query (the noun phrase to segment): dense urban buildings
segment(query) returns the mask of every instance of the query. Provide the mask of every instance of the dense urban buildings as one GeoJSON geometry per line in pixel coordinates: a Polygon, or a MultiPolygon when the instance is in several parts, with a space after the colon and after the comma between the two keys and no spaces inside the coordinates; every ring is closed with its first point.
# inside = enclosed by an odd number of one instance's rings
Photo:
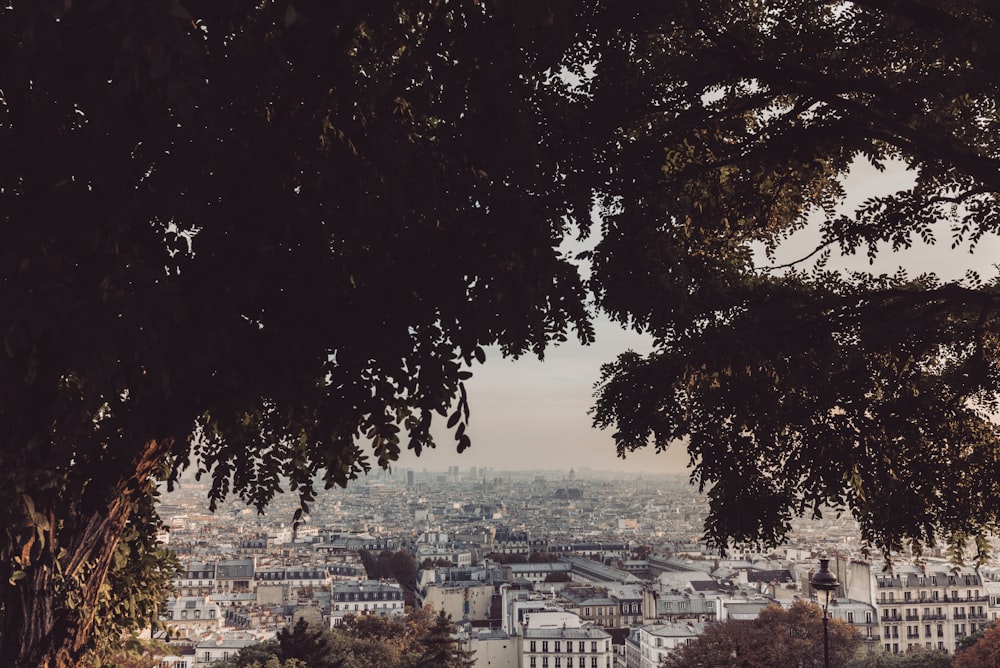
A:
{"type": "Polygon", "coordinates": [[[706,504],[682,476],[623,476],[590,471],[507,471],[451,467],[445,472],[406,470],[377,473],[344,490],[328,491],[311,506],[312,513],[297,528],[291,525],[296,499],[279,497],[265,515],[257,515],[233,500],[213,514],[204,512],[205,487],[189,480],[164,498],[160,511],[170,530],[163,535],[186,567],[163,614],[173,654],[162,661],[169,668],[192,668],[225,657],[302,619],[332,629],[348,615],[400,615],[408,605],[443,610],[456,623],[461,648],[475,652],[476,665],[515,668],[649,668],[679,646],[694,641],[711,623],[754,618],[767,607],[813,598],[809,583],[820,554],[827,554],[841,584],[830,602],[830,615],[857,627],[868,651],[898,653],[922,646],[954,652],[957,643],[1000,615],[1000,570],[955,570],[937,553],[915,560],[901,557],[888,566],[862,558],[857,530],[850,517],[798,523],[787,545],[766,554],[744,553],[721,556],[700,541],[706,504]]]}

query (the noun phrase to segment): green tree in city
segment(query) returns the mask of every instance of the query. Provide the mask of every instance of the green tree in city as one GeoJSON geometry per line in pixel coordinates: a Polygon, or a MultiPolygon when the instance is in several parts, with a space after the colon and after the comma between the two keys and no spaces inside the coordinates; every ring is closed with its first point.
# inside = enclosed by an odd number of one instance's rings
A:
{"type": "Polygon", "coordinates": [[[371,666],[386,668],[466,668],[471,665],[471,653],[460,648],[455,637],[455,628],[446,615],[435,615],[427,609],[409,610],[404,616],[385,617],[374,615],[347,615],[340,625],[331,630],[313,627],[301,620],[291,630],[283,629],[275,640],[245,648],[232,659],[219,663],[217,668],[249,668],[275,661],[285,663],[296,660],[309,668],[365,668],[371,666]]]}
{"type": "Polygon", "coordinates": [[[858,521],[867,545],[888,552],[949,542],[957,559],[984,559],[987,533],[1000,518],[1000,426],[994,420],[1000,388],[1000,289],[994,269],[981,276],[950,256],[959,278],[940,279],[924,264],[914,271],[837,271],[829,259],[832,250],[876,258],[916,245],[973,251],[994,241],[1000,228],[1000,77],[994,64],[1000,53],[1000,8],[989,0],[890,0],[750,2],[683,0],[665,3],[608,3],[607,29],[583,58],[594,64],[585,89],[606,146],[596,150],[602,202],[602,236],[593,254],[595,287],[601,306],[618,321],[653,336],[655,350],[646,356],[628,352],[604,367],[593,414],[596,426],[612,429],[621,456],[643,447],[687,447],[694,481],[709,497],[706,537],[716,545],[779,543],[795,517],[850,512],[858,521]],[[848,179],[860,167],[906,171],[893,185],[847,209],[848,179]],[[790,258],[787,241],[794,235],[809,245],[790,258]]]}
{"type": "Polygon", "coordinates": [[[983,668],[1000,665],[1000,626],[994,623],[989,625],[981,634],[977,634],[971,644],[965,644],[956,651],[955,659],[953,664],[954,668],[983,668]]]}
{"type": "Polygon", "coordinates": [[[454,635],[456,630],[448,615],[442,609],[434,618],[430,627],[420,640],[420,651],[413,664],[413,668],[471,668],[476,665],[474,657],[474,652],[462,649],[454,635]]]}
{"type": "MultiPolygon", "coordinates": [[[[824,660],[822,611],[817,605],[797,600],[789,609],[775,605],[769,606],[754,620],[730,620],[710,625],[691,644],[683,645],[667,654],[662,664],[666,668],[682,668],[692,666],[711,666],[715,668],[821,668],[824,660]]],[[[829,621],[830,667],[847,668],[861,645],[861,636],[857,630],[845,622],[836,619],[829,621]]]]}
{"type": "Polygon", "coordinates": [[[156,545],[155,492],[191,467],[211,482],[211,507],[232,493],[262,510],[279,491],[296,492],[306,512],[318,486],[344,485],[376,466],[388,466],[403,451],[435,447],[431,426],[438,414],[459,452],[471,445],[466,381],[491,345],[503,355],[542,354],[551,341],[593,339],[579,270],[559,245],[589,225],[590,195],[570,187],[568,167],[557,156],[579,140],[571,84],[554,76],[579,22],[570,7],[497,3],[158,0],[151,3],[15,0],[0,10],[0,410],[0,664],[7,666],[72,666],[90,649],[155,620],[173,566],[156,545]]]}
{"type": "Polygon", "coordinates": [[[857,658],[849,664],[850,668],[952,668],[954,657],[943,650],[922,648],[911,649],[901,653],[883,653],[878,646],[871,650],[863,649],[857,658]]]}
{"type": "Polygon", "coordinates": [[[626,3],[607,0],[396,2],[13,0],[0,10],[0,431],[0,665],[65,667],[154,619],[175,567],[157,545],[156,494],[189,467],[210,481],[210,506],[233,494],[262,510],[282,490],[297,494],[305,513],[319,486],[342,485],[408,450],[432,448],[431,423],[443,419],[458,452],[470,447],[468,377],[492,345],[503,355],[536,354],[572,335],[590,343],[595,309],[654,338],[653,354],[626,353],[603,369],[593,416],[597,426],[612,428],[619,453],[684,443],[696,483],[710,495],[706,536],[717,545],[779,543],[796,516],[850,511],[869,545],[888,552],[947,540],[960,560],[966,545],[984,559],[986,531],[1000,521],[998,394],[998,283],[991,275],[944,281],[929,273],[836,272],[827,260],[830,249],[875,256],[925,241],[973,250],[1000,231],[999,8],[989,0],[738,0],[626,3]],[[906,167],[911,182],[842,212],[849,174],[859,164],[906,167]],[[563,242],[588,234],[596,203],[601,227],[585,281],[563,242]],[[788,268],[774,258],[791,235],[815,230],[816,243],[788,268]]]}

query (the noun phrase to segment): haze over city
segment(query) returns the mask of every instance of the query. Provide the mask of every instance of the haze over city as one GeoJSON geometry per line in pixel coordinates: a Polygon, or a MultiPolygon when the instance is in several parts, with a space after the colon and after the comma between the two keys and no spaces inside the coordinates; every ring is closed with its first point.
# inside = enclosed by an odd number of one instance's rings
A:
{"type": "MultiPolygon", "coordinates": [[[[459,456],[450,437],[439,424],[437,449],[423,453],[419,458],[405,450],[395,467],[438,470],[455,464],[463,468],[487,466],[508,469],[564,469],[585,467],[615,472],[681,473],[688,470],[688,456],[683,444],[677,443],[658,455],[651,447],[631,453],[623,460],[617,456],[611,429],[603,432],[592,427],[588,411],[593,404],[593,387],[600,377],[600,367],[628,349],[644,354],[653,350],[651,338],[628,330],[602,317],[595,322],[597,340],[592,346],[582,346],[574,340],[550,348],[541,362],[529,354],[518,360],[503,359],[498,349],[488,349],[486,364],[473,366],[473,378],[466,382],[471,412],[469,430],[473,446],[459,456]]],[[[881,253],[875,263],[871,265],[863,250],[854,256],[842,256],[832,247],[830,266],[849,270],[893,273],[902,265],[912,276],[931,271],[947,281],[961,279],[970,268],[980,272],[985,281],[996,273],[995,258],[1000,257],[1000,239],[986,236],[971,255],[967,246],[950,248],[951,233],[946,224],[940,224],[937,245],[918,244],[908,249],[881,253]]],[[[848,195],[841,209],[849,213],[867,198],[904,189],[912,184],[912,175],[898,163],[890,163],[882,173],[867,163],[857,162],[846,184],[848,195]]],[[[807,257],[820,242],[814,228],[798,232],[782,246],[773,261],[760,256],[759,266],[781,266],[807,257]]],[[[816,258],[811,258],[798,267],[806,270],[816,258]]]]}

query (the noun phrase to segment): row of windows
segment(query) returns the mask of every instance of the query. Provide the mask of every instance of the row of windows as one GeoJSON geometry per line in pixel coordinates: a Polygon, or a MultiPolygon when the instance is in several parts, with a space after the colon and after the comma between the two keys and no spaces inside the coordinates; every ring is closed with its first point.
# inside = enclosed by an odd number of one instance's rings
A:
{"type": "MultiPolygon", "coordinates": [[[[900,653],[899,643],[887,643],[884,645],[886,653],[900,653]]],[[[909,651],[920,646],[919,643],[907,643],[906,650],[909,651]]],[[[947,651],[943,642],[938,642],[936,649],[943,651],[947,651]]],[[[925,642],[925,649],[934,649],[932,642],[925,642]]]]}
{"type": "MultiPolygon", "coordinates": [[[[565,657],[565,668],[586,668],[587,664],[586,657],[580,657],[576,659],[576,663],[574,663],[574,657],[565,657]]],[[[532,656],[529,660],[529,668],[550,668],[549,658],[546,656],[541,657],[539,662],[538,657],[532,656]]],[[[563,668],[562,657],[553,657],[551,668],[563,668]]],[[[599,668],[598,657],[592,655],[590,663],[591,668],[599,668]]],[[[605,662],[605,667],[610,668],[610,657],[606,657],[605,662]]]]}
{"type": "MultiPolygon", "coordinates": [[[[382,602],[381,604],[373,603],[370,608],[368,603],[361,604],[355,603],[353,607],[354,611],[362,610],[366,611],[370,609],[373,610],[382,609],[396,609],[402,607],[400,604],[395,603],[389,604],[382,602]]],[[[338,611],[342,609],[345,610],[351,610],[350,604],[345,604],[342,608],[340,604],[334,604],[334,610],[338,611]]]]}
{"type": "MultiPolygon", "coordinates": [[[[923,609],[923,617],[919,616],[920,608],[904,608],[905,617],[901,617],[897,609],[883,610],[882,621],[915,621],[921,619],[947,619],[947,611],[941,607],[932,608],[927,607],[923,609]]],[[[982,606],[973,606],[969,605],[967,615],[965,606],[959,606],[951,609],[953,619],[980,618],[987,618],[982,606]]]]}
{"type": "MultiPolygon", "coordinates": [[[[916,592],[919,596],[913,597],[914,592],[908,591],[903,592],[903,601],[906,602],[913,600],[918,600],[922,601],[931,600],[937,601],[942,599],[955,601],[964,600],[981,600],[980,594],[980,590],[976,589],[965,590],[965,599],[961,598],[959,590],[952,590],[950,598],[948,590],[941,591],[937,590],[916,592]]],[[[887,592],[884,591],[880,593],[880,601],[883,603],[896,601],[895,592],[891,591],[887,592]]]]}
{"type": "MultiPolygon", "coordinates": [[[[189,611],[183,608],[180,612],[180,619],[187,620],[189,611]]],[[[201,619],[201,609],[194,609],[192,619],[201,619]]],[[[214,608],[209,610],[209,619],[215,619],[216,611],[214,608]]],[[[174,614],[172,610],[167,613],[169,618],[170,619],[174,619],[174,614]]]]}
{"type": "MultiPolygon", "coordinates": [[[[562,641],[557,640],[552,642],[553,653],[562,653],[562,641]]],[[[549,653],[550,641],[540,641],[541,653],[549,653]]],[[[529,647],[529,651],[533,653],[538,651],[538,641],[531,640],[529,647]]],[[[598,653],[598,641],[590,641],[590,653],[598,653]]],[[[565,641],[566,653],[573,653],[573,649],[574,645],[573,641],[565,641]]],[[[585,653],[586,641],[578,641],[577,645],[579,653],[585,653]]],[[[609,651],[609,640],[604,640],[604,652],[609,651]]]]}
{"type": "MultiPolygon", "coordinates": [[[[959,576],[947,576],[947,585],[953,586],[964,582],[965,586],[979,584],[978,576],[970,574],[959,576]]],[[[929,583],[932,586],[938,586],[938,576],[917,576],[918,586],[925,586],[929,583]]],[[[879,587],[893,587],[904,586],[895,583],[893,578],[889,577],[880,577],[876,579],[879,587]]],[[[941,577],[941,584],[944,585],[945,578],[941,577]]]]}
{"type": "Polygon", "coordinates": [[[335,600],[342,601],[356,601],[402,600],[402,593],[398,591],[390,592],[374,592],[346,593],[340,592],[336,593],[335,600]]]}

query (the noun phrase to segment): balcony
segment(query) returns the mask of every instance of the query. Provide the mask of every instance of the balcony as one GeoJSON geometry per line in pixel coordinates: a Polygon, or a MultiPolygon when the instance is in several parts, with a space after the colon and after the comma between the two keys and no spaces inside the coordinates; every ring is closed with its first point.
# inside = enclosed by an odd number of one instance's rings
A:
{"type": "Polygon", "coordinates": [[[919,621],[920,618],[919,615],[912,614],[908,614],[906,615],[905,616],[905,621],[919,621]]]}
{"type": "Polygon", "coordinates": [[[953,615],[953,619],[958,620],[962,620],[967,619],[967,615],[963,613],[956,613],[953,615]]]}
{"type": "Polygon", "coordinates": [[[987,615],[986,611],[981,613],[969,613],[968,618],[971,619],[987,619],[987,615]]]}
{"type": "Polygon", "coordinates": [[[946,620],[947,616],[944,614],[928,614],[923,616],[923,620],[946,620]]]}

